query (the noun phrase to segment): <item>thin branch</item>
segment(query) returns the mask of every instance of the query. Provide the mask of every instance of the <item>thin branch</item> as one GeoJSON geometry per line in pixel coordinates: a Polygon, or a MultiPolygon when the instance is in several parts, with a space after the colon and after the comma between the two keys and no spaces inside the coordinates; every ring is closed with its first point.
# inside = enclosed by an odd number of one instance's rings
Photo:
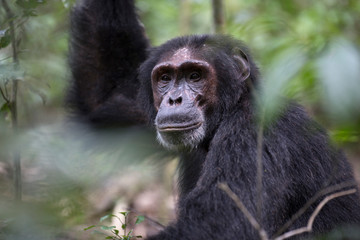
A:
{"type": "Polygon", "coordinates": [[[262,240],[268,240],[268,237],[266,232],[260,225],[252,215],[243,203],[239,198],[229,187],[226,183],[219,183],[218,186],[221,189],[234,201],[237,206],[243,213],[250,223],[258,232],[262,240]]]}
{"type": "Polygon", "coordinates": [[[263,154],[263,142],[264,122],[264,114],[261,114],[261,119],[259,124],[259,128],[257,136],[257,149],[256,154],[257,174],[256,188],[257,192],[257,218],[261,226],[262,222],[262,217],[263,197],[263,182],[262,184],[263,178],[263,163],[262,158],[263,154]]]}
{"type": "Polygon", "coordinates": [[[223,34],[225,31],[225,26],[224,7],[223,0],[212,0],[213,15],[213,19],[215,28],[215,33],[218,33],[223,34]]]}
{"type": "Polygon", "coordinates": [[[159,222],[152,218],[134,209],[131,208],[128,210],[136,214],[144,216],[144,218],[150,222],[154,223],[154,224],[163,229],[165,229],[166,226],[165,226],[159,222]]]}
{"type": "Polygon", "coordinates": [[[290,220],[283,225],[272,238],[275,238],[281,234],[293,224],[298,218],[304,214],[307,209],[321,197],[333,192],[341,190],[347,187],[352,187],[356,185],[357,184],[353,181],[348,181],[342,183],[325,188],[318,192],[311,198],[307,201],[305,205],[301,208],[292,216],[290,220]]]}
{"type": "Polygon", "coordinates": [[[315,219],[321,210],[327,203],[333,199],[344,196],[352,194],[356,192],[356,189],[349,189],[351,190],[347,190],[335,193],[328,196],[320,202],[320,203],[316,208],[309,219],[306,227],[304,227],[287,232],[284,234],[274,239],[275,240],[282,240],[304,233],[313,231],[312,230],[313,224],[315,219]]]}
{"type": "Polygon", "coordinates": [[[7,80],[6,79],[4,86],[5,92],[5,96],[9,96],[8,92],[7,87],[9,81],[7,80]]]}
{"type": "Polygon", "coordinates": [[[191,8],[190,1],[188,0],[181,0],[180,3],[180,12],[181,12],[179,21],[180,25],[180,31],[181,35],[185,35],[189,34],[190,25],[191,15],[191,8]]]}
{"type": "Polygon", "coordinates": [[[2,97],[8,104],[10,101],[3,91],[1,87],[0,88],[0,92],[2,96],[2,97]]]}
{"type": "MultiPolygon", "coordinates": [[[[19,61],[17,52],[17,48],[15,30],[13,17],[14,15],[9,6],[7,0],[2,0],[2,4],[6,12],[7,16],[9,20],[10,33],[11,43],[13,55],[12,54],[14,65],[15,70],[17,70],[19,61]]],[[[13,154],[14,170],[14,176],[15,199],[20,201],[22,197],[22,191],[21,168],[21,160],[19,151],[15,151],[13,154]]],[[[11,118],[12,126],[15,133],[17,133],[18,128],[17,109],[17,101],[18,83],[18,79],[12,79],[12,91],[10,104],[11,118]]]]}
{"type": "Polygon", "coordinates": [[[13,19],[14,15],[9,6],[6,0],[2,0],[2,4],[6,12],[7,16],[7,17],[9,20],[10,34],[12,45],[13,59],[15,64],[18,64],[17,48],[16,44],[15,29],[13,19]]]}

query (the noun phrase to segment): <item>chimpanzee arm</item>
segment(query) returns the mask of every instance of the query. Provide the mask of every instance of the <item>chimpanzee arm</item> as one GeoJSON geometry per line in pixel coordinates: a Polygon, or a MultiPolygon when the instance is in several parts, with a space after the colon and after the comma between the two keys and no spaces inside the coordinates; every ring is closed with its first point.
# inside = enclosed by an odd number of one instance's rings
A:
{"type": "Polygon", "coordinates": [[[137,78],[137,69],[146,57],[146,51],[149,46],[144,30],[136,14],[133,0],[85,0],[80,2],[73,10],[71,20],[70,63],[72,78],[72,84],[67,103],[74,112],[86,121],[97,124],[131,124],[142,123],[146,121],[144,114],[138,108],[136,102],[137,89],[139,88],[139,82],[137,78]]]}

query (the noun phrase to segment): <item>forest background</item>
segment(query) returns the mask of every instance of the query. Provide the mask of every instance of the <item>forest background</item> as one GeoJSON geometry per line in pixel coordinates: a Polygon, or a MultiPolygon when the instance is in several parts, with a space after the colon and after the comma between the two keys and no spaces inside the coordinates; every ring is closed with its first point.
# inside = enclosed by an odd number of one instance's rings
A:
{"type": "MultiPolygon", "coordinates": [[[[130,209],[137,215],[145,214],[163,225],[174,218],[174,200],[176,193],[174,182],[176,159],[167,157],[166,162],[156,148],[147,147],[146,143],[152,140],[136,130],[123,131],[100,137],[80,128],[76,132],[69,124],[64,103],[69,77],[68,58],[69,16],[74,0],[0,0],[0,191],[0,239],[100,239],[81,229],[96,223],[102,215],[130,209]],[[154,159],[162,159],[155,164],[154,159]]],[[[237,0],[216,1],[196,0],[136,0],[138,13],[145,26],[148,37],[155,46],[179,35],[221,32],[242,40],[249,46],[261,70],[264,86],[261,98],[270,120],[275,116],[282,103],[281,96],[286,96],[300,102],[315,119],[327,128],[334,143],[343,148],[354,167],[358,180],[360,173],[360,0],[324,0],[320,1],[304,0],[255,0],[251,1],[237,0]],[[212,5],[222,1],[223,9],[212,5]],[[213,9],[219,10],[220,15],[213,16],[213,9]]],[[[140,235],[159,231],[159,224],[149,221],[137,227],[140,235]]]]}

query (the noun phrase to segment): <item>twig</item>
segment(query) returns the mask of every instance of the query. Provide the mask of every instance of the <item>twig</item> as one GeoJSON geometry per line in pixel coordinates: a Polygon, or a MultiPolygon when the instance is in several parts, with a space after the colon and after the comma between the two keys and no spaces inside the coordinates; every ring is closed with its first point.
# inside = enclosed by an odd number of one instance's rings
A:
{"type": "Polygon", "coordinates": [[[14,14],[12,12],[6,0],[2,0],[2,4],[6,12],[7,16],[7,18],[11,20],[9,20],[10,34],[12,45],[13,59],[15,64],[18,64],[17,47],[16,45],[15,30],[13,19],[14,14]]]}
{"type": "Polygon", "coordinates": [[[159,222],[154,219],[149,217],[142,213],[134,209],[130,208],[128,210],[136,214],[144,216],[145,219],[153,223],[159,227],[163,229],[165,229],[165,226],[159,222]]]}
{"type": "Polygon", "coordinates": [[[243,213],[250,223],[258,232],[260,236],[261,240],[268,240],[268,237],[266,232],[260,225],[256,220],[251,214],[243,203],[239,198],[229,187],[226,183],[219,183],[218,186],[221,189],[234,201],[237,206],[243,213]]]}
{"type": "Polygon", "coordinates": [[[274,239],[275,240],[281,240],[289,238],[306,232],[310,232],[312,231],[312,227],[315,219],[321,210],[327,203],[333,199],[343,196],[352,194],[356,192],[356,189],[349,189],[351,190],[347,190],[335,193],[328,196],[320,202],[320,203],[310,217],[306,227],[304,227],[287,232],[280,236],[274,239]]]}
{"type": "Polygon", "coordinates": [[[0,92],[2,96],[2,97],[8,104],[10,101],[3,91],[1,87],[0,88],[0,92]]]}
{"type": "MultiPolygon", "coordinates": [[[[11,42],[12,50],[13,54],[12,56],[15,70],[17,69],[19,61],[18,59],[17,50],[15,30],[13,17],[14,15],[11,10],[6,0],[2,0],[2,4],[6,12],[9,22],[11,42]]],[[[21,160],[19,151],[15,150],[13,154],[14,170],[14,176],[15,199],[20,201],[22,197],[22,191],[21,168],[21,160]]],[[[12,83],[12,92],[10,104],[11,118],[12,126],[15,133],[17,133],[18,128],[17,109],[17,100],[18,80],[13,78],[12,83]]]]}
{"type": "Polygon", "coordinates": [[[259,124],[259,128],[257,136],[257,149],[256,154],[257,174],[256,188],[257,192],[257,219],[259,222],[261,226],[262,223],[262,217],[263,197],[263,186],[262,182],[263,178],[263,163],[262,159],[263,147],[263,142],[264,122],[264,114],[261,114],[261,119],[259,124]]]}
{"type": "Polygon", "coordinates": [[[332,192],[338,191],[347,187],[352,187],[357,184],[353,181],[347,181],[349,182],[344,182],[339,184],[328,187],[322,190],[315,194],[312,198],[307,201],[305,205],[301,208],[293,215],[292,215],[291,219],[282,226],[276,233],[272,238],[276,238],[276,237],[281,235],[287,229],[301,216],[304,214],[307,209],[321,197],[328,194],[332,192]]]}
{"type": "Polygon", "coordinates": [[[180,2],[180,6],[181,12],[179,21],[180,25],[180,31],[181,35],[185,35],[189,34],[190,25],[191,15],[190,17],[191,11],[191,6],[189,0],[181,0],[180,2]]]}

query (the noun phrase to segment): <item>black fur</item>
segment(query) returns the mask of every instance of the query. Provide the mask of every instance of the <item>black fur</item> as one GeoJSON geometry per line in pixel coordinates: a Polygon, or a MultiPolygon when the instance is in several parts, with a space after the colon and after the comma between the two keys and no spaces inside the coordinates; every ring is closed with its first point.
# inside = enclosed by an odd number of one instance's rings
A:
{"type": "MultiPolygon", "coordinates": [[[[159,47],[149,50],[149,45],[135,14],[133,2],[129,0],[86,0],[72,12],[72,32],[70,65],[72,70],[73,82],[68,101],[71,108],[85,120],[95,124],[142,124],[146,122],[153,124],[156,114],[153,102],[150,75],[153,68],[163,56],[184,47],[192,49],[215,67],[218,79],[216,96],[218,101],[206,109],[206,138],[192,150],[181,152],[180,175],[181,194],[178,206],[178,219],[158,235],[148,238],[153,240],[160,239],[178,240],[241,239],[259,239],[259,235],[228,195],[218,188],[218,183],[226,182],[253,215],[257,215],[256,161],[258,129],[254,105],[252,99],[252,90],[258,86],[258,73],[247,49],[242,43],[228,37],[207,35],[176,38],[159,47]],[[247,55],[251,68],[250,78],[245,81],[239,81],[239,68],[233,56],[236,49],[240,49],[247,55]],[[140,66],[138,77],[136,69],[140,66]]],[[[265,129],[262,149],[263,173],[263,203],[260,222],[270,237],[274,234],[302,207],[319,191],[329,186],[354,180],[350,166],[341,152],[332,147],[325,131],[310,119],[301,107],[293,103],[289,103],[286,109],[272,126],[265,129]]],[[[343,224],[358,224],[360,220],[359,193],[331,200],[322,210],[315,220],[313,228],[314,233],[321,233],[343,224]]],[[[309,217],[323,196],[321,197],[296,221],[287,230],[306,226],[309,217]]]]}
{"type": "Polygon", "coordinates": [[[99,1],[94,0],[80,2],[72,11],[71,24],[70,64],[73,78],[71,90],[68,95],[67,103],[72,110],[84,119],[95,124],[139,123],[145,121],[144,115],[136,107],[135,101],[139,84],[137,77],[137,70],[139,66],[146,58],[149,45],[148,41],[136,15],[133,1],[125,0],[118,1],[114,0],[99,1]]]}

